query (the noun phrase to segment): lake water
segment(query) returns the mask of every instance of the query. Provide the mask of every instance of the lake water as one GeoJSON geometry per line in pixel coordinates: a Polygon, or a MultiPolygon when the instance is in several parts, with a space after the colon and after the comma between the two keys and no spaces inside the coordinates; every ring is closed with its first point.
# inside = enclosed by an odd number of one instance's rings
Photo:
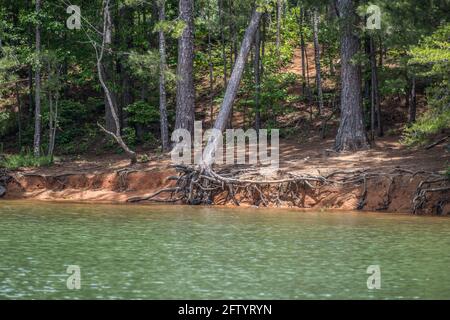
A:
{"type": "Polygon", "coordinates": [[[66,299],[85,298],[108,299],[122,298],[137,299],[384,299],[450,299],[450,219],[443,217],[425,217],[383,214],[250,209],[234,209],[179,206],[143,206],[62,204],[0,201],[0,298],[66,299]],[[381,289],[368,290],[366,269],[371,265],[378,265],[381,272],[381,289]],[[68,265],[75,265],[80,267],[81,289],[67,289],[68,265]]]}

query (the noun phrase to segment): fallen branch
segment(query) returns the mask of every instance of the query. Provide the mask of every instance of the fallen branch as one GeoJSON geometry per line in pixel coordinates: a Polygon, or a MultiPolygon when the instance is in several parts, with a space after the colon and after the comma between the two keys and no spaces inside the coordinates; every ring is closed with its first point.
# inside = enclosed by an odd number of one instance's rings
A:
{"type": "Polygon", "coordinates": [[[447,140],[450,136],[447,136],[443,138],[425,147],[426,150],[428,150],[442,143],[447,140]]]}

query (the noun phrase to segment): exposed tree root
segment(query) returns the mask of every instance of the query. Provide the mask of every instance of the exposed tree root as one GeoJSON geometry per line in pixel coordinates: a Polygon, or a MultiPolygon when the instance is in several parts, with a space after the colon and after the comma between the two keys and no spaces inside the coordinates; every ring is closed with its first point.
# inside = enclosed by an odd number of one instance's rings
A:
{"type": "MultiPolygon", "coordinates": [[[[360,210],[364,209],[368,192],[368,181],[383,177],[389,178],[389,184],[382,205],[378,210],[386,210],[389,206],[391,201],[391,191],[395,184],[395,178],[407,176],[411,179],[418,177],[421,179],[411,205],[411,212],[418,213],[428,200],[427,194],[441,192],[448,192],[450,188],[450,180],[442,174],[423,171],[415,172],[399,168],[386,172],[382,172],[362,169],[356,170],[341,170],[322,175],[285,173],[279,170],[274,172],[275,179],[266,180],[256,169],[229,167],[215,170],[182,165],[175,166],[179,177],[169,177],[176,181],[175,186],[163,189],[149,196],[138,198],[132,198],[127,201],[132,202],[150,201],[161,202],[179,202],[192,205],[207,204],[226,204],[231,203],[238,206],[243,202],[250,205],[259,206],[281,206],[304,207],[306,194],[319,204],[321,200],[321,192],[325,187],[352,188],[362,188],[360,199],[356,208],[360,210]]],[[[441,208],[445,203],[440,203],[441,208]]]]}
{"type": "Polygon", "coordinates": [[[4,196],[6,192],[6,186],[9,181],[10,181],[11,177],[6,169],[1,169],[0,167],[0,197],[4,196]]]}

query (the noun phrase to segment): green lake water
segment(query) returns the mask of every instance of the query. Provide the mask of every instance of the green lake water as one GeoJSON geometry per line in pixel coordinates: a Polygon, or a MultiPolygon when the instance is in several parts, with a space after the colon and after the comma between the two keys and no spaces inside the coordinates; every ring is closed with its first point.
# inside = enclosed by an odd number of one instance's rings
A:
{"type": "Polygon", "coordinates": [[[138,299],[388,299],[450,299],[450,219],[443,217],[428,217],[367,213],[321,212],[306,212],[286,210],[207,208],[206,207],[98,205],[0,201],[0,299],[113,299],[117,298],[138,299]],[[371,265],[379,265],[381,273],[381,289],[368,290],[366,269],[371,265]],[[79,290],[69,290],[66,286],[68,265],[75,265],[80,267],[81,286],[79,290]]]}

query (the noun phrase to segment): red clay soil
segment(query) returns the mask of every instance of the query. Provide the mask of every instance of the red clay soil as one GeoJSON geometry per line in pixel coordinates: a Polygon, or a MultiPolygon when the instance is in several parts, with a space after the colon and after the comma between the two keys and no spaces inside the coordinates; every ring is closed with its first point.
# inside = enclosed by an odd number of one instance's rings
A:
{"type": "MultiPolygon", "coordinates": [[[[121,156],[115,155],[108,157],[94,157],[88,160],[78,160],[63,161],[47,168],[25,169],[12,173],[13,179],[8,184],[5,199],[31,199],[55,201],[125,202],[130,198],[149,195],[171,184],[166,179],[177,174],[170,167],[170,157],[156,157],[147,162],[129,166],[129,161],[121,156]]],[[[450,156],[443,146],[438,146],[430,150],[416,149],[409,149],[396,142],[398,138],[389,137],[379,140],[372,149],[351,154],[338,154],[331,151],[333,141],[316,138],[302,144],[282,140],[280,147],[280,169],[277,174],[284,172],[318,174],[322,175],[338,170],[349,170],[364,169],[387,173],[399,168],[412,171],[444,172],[446,163],[450,162],[450,156]]],[[[425,179],[422,174],[398,176],[393,179],[382,177],[368,181],[366,200],[362,210],[411,213],[413,201],[418,184],[425,179]]],[[[302,200],[296,207],[317,209],[322,208],[352,210],[357,209],[364,191],[363,185],[344,187],[328,187],[302,192],[298,195],[302,200]]],[[[426,205],[417,213],[426,214],[440,214],[445,215],[450,213],[450,195],[448,191],[429,193],[426,205]]],[[[224,204],[223,200],[219,197],[213,201],[217,204],[224,204]]],[[[280,207],[292,207],[291,203],[282,203],[280,207]]],[[[226,201],[227,206],[233,204],[226,201]]],[[[240,199],[244,205],[245,199],[240,199]]]]}

